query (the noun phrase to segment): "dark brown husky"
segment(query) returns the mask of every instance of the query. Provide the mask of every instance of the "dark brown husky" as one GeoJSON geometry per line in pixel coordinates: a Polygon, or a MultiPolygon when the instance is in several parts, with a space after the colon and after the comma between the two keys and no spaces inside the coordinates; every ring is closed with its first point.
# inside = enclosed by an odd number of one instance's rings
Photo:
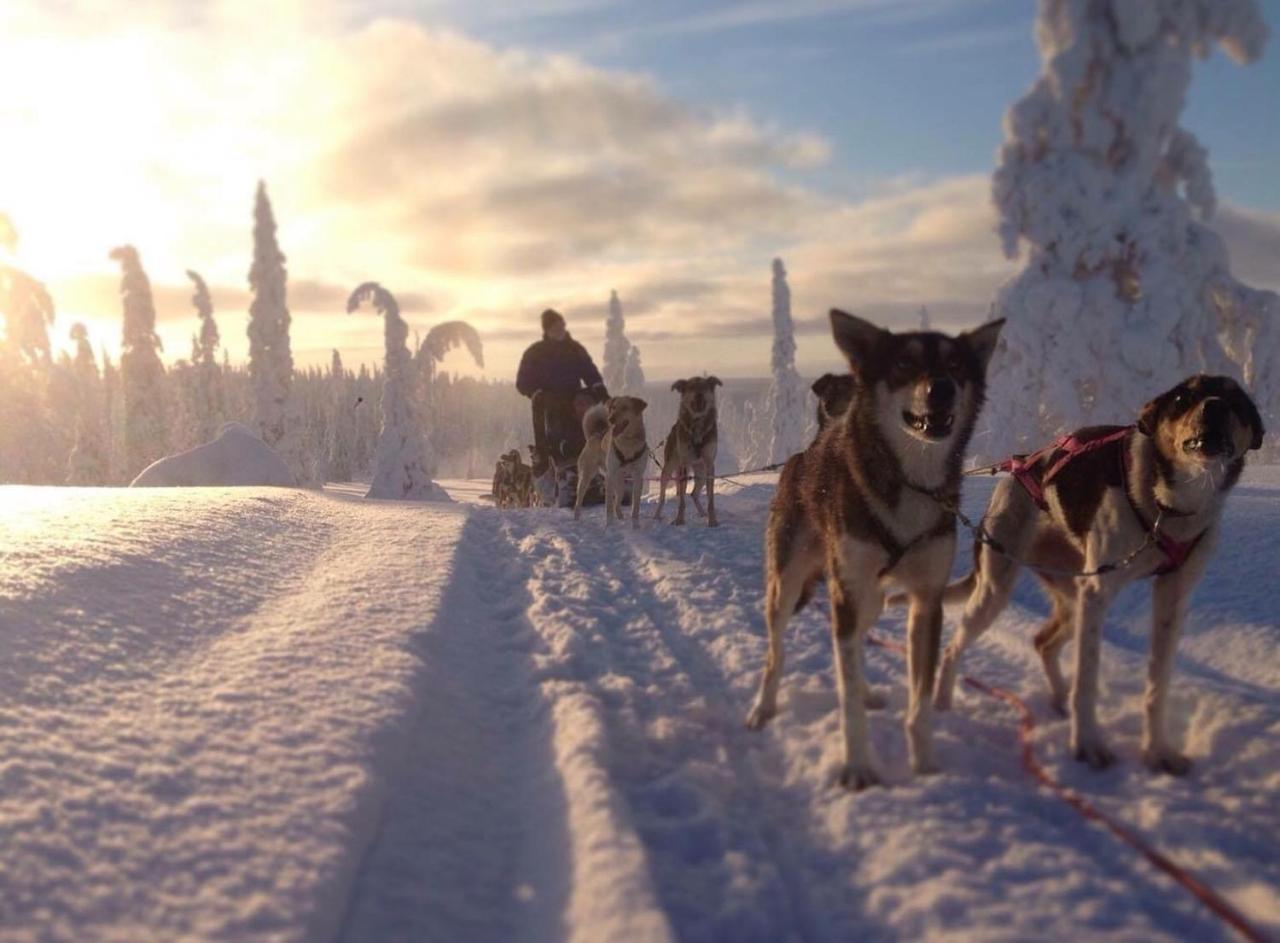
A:
{"type": "Polygon", "coordinates": [[[898,583],[909,595],[909,703],[906,725],[912,767],[918,774],[933,770],[930,696],[940,645],[943,596],[955,550],[955,517],[947,508],[958,502],[963,454],[984,399],[986,369],[1004,322],[996,321],[954,338],[930,331],[895,334],[835,309],[830,319],[836,343],[848,360],[856,389],[848,411],[828,425],[809,448],[786,463],[771,507],[766,534],[766,619],[769,648],[758,695],[746,725],[759,730],[774,716],[783,661],[783,636],[788,620],[809,598],[817,580],[824,575],[830,596],[844,762],[839,781],[855,790],[879,782],[869,745],[865,711],[870,695],[862,666],[864,637],[882,609],[885,585],[898,583]]]}

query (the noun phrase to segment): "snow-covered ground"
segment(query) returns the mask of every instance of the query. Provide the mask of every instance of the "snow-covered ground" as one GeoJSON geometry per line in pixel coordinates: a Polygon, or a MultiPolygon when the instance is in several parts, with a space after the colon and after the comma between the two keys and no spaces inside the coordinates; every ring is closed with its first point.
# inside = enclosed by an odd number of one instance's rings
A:
{"type": "MultiPolygon", "coordinates": [[[[1007,706],[965,690],[937,726],[942,775],[911,779],[902,735],[903,665],[890,650],[869,650],[869,673],[891,704],[872,718],[872,734],[891,787],[850,796],[832,785],[837,758],[830,648],[821,597],[792,625],[780,717],[761,735],[741,727],[763,657],[760,532],[772,482],[756,478],[723,489],[721,528],[604,528],[599,507],[576,526],[566,510],[497,511],[480,500],[482,482],[444,482],[457,505],[364,501],[355,488],[310,492],[273,489],[125,490],[0,487],[0,940],[526,940],[1231,939],[1205,909],[1128,849],[1031,783],[1019,765],[1015,718],[1007,706]]],[[[1146,620],[1145,586],[1124,595],[1108,623],[1102,717],[1123,762],[1099,775],[1065,757],[1066,725],[1050,713],[1029,638],[1046,608],[1030,583],[966,661],[965,672],[1022,693],[1037,713],[1036,751],[1053,773],[1205,878],[1269,933],[1280,934],[1280,738],[1280,608],[1271,599],[1280,565],[1280,473],[1250,472],[1229,503],[1224,544],[1194,600],[1172,702],[1176,728],[1197,765],[1189,779],[1152,778],[1137,763],[1146,620]]],[[[991,481],[970,482],[965,504],[978,513],[991,481]]],[[[891,615],[878,631],[900,638],[901,616],[891,615]]]]}

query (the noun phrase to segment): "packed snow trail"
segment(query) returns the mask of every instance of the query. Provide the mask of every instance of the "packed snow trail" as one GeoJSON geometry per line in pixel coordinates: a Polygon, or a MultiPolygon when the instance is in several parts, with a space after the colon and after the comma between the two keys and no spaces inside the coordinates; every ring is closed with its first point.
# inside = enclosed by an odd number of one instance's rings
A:
{"type": "MultiPolygon", "coordinates": [[[[336,494],[218,490],[143,492],[0,488],[0,846],[0,940],[169,937],[294,940],[903,940],[947,938],[1233,939],[1222,923],[1123,845],[1033,785],[1019,764],[1016,717],[1005,705],[968,692],[936,724],[941,776],[911,778],[903,738],[903,664],[893,652],[869,650],[869,675],[890,706],[872,715],[871,734],[891,787],[851,796],[833,785],[838,756],[830,642],[823,594],[792,624],[779,718],[758,735],[741,727],[763,661],[761,529],[773,482],[763,477],[723,491],[721,527],[605,527],[598,507],[576,524],[564,510],[499,511],[476,504],[477,483],[444,483],[461,505],[423,507],[336,494]]],[[[1280,830],[1272,806],[1280,781],[1280,631],[1271,594],[1280,553],[1280,475],[1251,472],[1228,504],[1223,544],[1192,604],[1171,707],[1175,730],[1198,765],[1186,780],[1149,776],[1137,760],[1148,609],[1145,585],[1123,594],[1108,621],[1101,717],[1122,763],[1097,774],[1067,758],[1065,723],[1051,713],[1030,639],[1046,605],[1029,584],[964,662],[964,672],[1017,692],[1037,713],[1036,754],[1050,772],[1206,880],[1267,933],[1280,934],[1280,830]]],[[[979,514],[991,482],[966,484],[966,512],[979,514]]],[[[901,639],[901,616],[889,615],[877,631],[901,639]]]]}
{"type": "Polygon", "coordinates": [[[382,770],[396,753],[416,665],[412,641],[427,624],[450,574],[451,545],[466,516],[458,509],[352,502],[304,492],[250,489],[153,490],[0,488],[0,940],[330,939],[382,802],[382,770]]]}

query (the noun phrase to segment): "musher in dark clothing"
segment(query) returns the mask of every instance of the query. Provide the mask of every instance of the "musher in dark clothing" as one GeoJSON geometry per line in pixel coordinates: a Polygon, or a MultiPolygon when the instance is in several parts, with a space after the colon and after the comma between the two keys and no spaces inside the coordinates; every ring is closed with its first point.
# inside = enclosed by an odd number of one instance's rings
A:
{"type": "MultiPolygon", "coordinates": [[[[516,385],[520,393],[531,398],[535,453],[535,464],[544,457],[573,476],[573,466],[585,442],[582,429],[582,416],[592,404],[606,399],[608,395],[601,376],[586,349],[568,334],[564,317],[554,310],[548,309],[541,314],[543,338],[525,351],[518,370],[516,385]]],[[[562,486],[561,497],[566,493],[562,486]]]]}
{"type": "MultiPolygon", "coordinates": [[[[609,397],[603,380],[585,347],[569,336],[561,313],[548,309],[543,312],[543,338],[526,350],[516,377],[516,389],[531,399],[534,410],[534,476],[541,475],[549,463],[556,465],[557,503],[569,507],[577,486],[577,457],[586,443],[582,435],[582,417],[593,404],[609,397]]],[[[588,503],[604,502],[604,490],[593,488],[588,494],[588,503]]]]}

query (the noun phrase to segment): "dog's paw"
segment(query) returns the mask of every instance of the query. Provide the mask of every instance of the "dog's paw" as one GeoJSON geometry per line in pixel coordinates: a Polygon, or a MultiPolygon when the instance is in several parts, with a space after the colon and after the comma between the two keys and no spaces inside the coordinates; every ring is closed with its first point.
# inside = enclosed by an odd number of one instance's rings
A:
{"type": "Polygon", "coordinates": [[[883,695],[868,687],[863,694],[863,703],[866,709],[871,710],[879,710],[884,709],[887,705],[887,698],[883,695]]]}
{"type": "Polygon", "coordinates": [[[1078,761],[1086,763],[1093,769],[1098,770],[1107,768],[1114,764],[1116,760],[1115,755],[1100,738],[1077,738],[1072,745],[1072,755],[1078,761]]]}
{"type": "Polygon", "coordinates": [[[1189,773],[1193,765],[1190,759],[1177,751],[1170,748],[1159,749],[1145,748],[1142,754],[1143,763],[1152,773],[1160,773],[1178,776],[1183,776],[1189,773]]]}
{"type": "Polygon", "coordinates": [[[682,517],[678,517],[671,522],[671,526],[684,526],[686,522],[682,517]]]}
{"type": "Polygon", "coordinates": [[[767,724],[777,713],[776,707],[771,708],[757,703],[749,712],[745,721],[745,725],[749,730],[758,731],[764,728],[767,724]]]}
{"type": "Polygon", "coordinates": [[[1063,695],[1051,696],[1050,703],[1050,707],[1057,716],[1061,718],[1068,718],[1069,712],[1067,702],[1067,697],[1064,693],[1063,695]]]}
{"type": "Polygon", "coordinates": [[[840,785],[847,790],[857,792],[873,786],[881,785],[882,781],[872,766],[864,765],[846,764],[841,769],[838,780],[840,785]]]}
{"type": "Polygon", "coordinates": [[[713,518],[709,518],[707,522],[707,527],[718,527],[719,525],[717,520],[713,518]]]}

